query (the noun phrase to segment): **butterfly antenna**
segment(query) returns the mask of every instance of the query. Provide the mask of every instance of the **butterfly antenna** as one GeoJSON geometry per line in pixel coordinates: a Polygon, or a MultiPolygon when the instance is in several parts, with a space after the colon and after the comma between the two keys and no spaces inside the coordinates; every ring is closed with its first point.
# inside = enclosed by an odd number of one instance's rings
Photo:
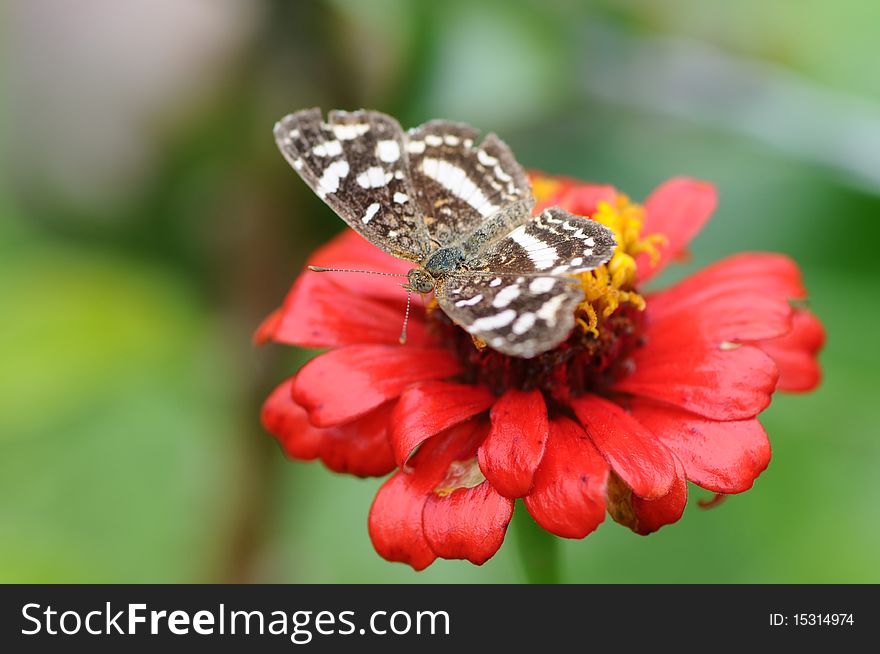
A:
{"type": "Polygon", "coordinates": [[[407,300],[404,320],[401,333],[399,339],[400,344],[405,344],[407,339],[407,326],[410,313],[411,302],[412,292],[407,288],[407,300]]]}
{"type": "Polygon", "coordinates": [[[372,274],[377,275],[399,277],[406,277],[406,274],[374,271],[356,269],[336,268],[329,268],[309,265],[308,269],[313,272],[331,272],[354,273],[372,274]]]}

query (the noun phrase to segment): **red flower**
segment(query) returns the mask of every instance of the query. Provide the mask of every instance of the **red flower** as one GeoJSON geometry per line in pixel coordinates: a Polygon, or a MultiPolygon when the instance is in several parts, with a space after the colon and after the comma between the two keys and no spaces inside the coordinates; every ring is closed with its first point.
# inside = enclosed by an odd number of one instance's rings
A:
{"type": "MultiPolygon", "coordinates": [[[[687,480],[720,495],[746,491],[770,461],[770,444],[756,416],[769,405],[774,390],[808,391],[820,381],[816,356],[825,338],[820,322],[796,301],[806,298],[796,263],[779,254],[749,253],[729,257],[664,290],[642,295],[636,289],[679,255],[716,207],[716,193],[708,183],[682,178],[663,183],[640,208],[611,187],[537,176],[532,179],[539,208],[553,204],[604,223],[616,232],[619,249],[609,264],[582,276],[585,299],[578,309],[578,329],[558,348],[533,359],[513,359],[479,345],[432,306],[413,306],[407,344],[397,342],[406,298],[394,279],[365,275],[301,273],[283,305],[260,328],[255,339],[328,350],[278,387],[263,405],[262,421],[292,458],[321,459],[332,470],[363,476],[392,474],[379,491],[369,515],[369,531],[375,547],[384,558],[423,569],[437,557],[485,562],[499,549],[518,497],[541,527],[562,537],[583,538],[603,522],[605,513],[643,535],[680,519],[687,500],[687,480]]],[[[348,230],[312,255],[311,264],[405,273],[412,265],[388,256],[348,230]]]]}

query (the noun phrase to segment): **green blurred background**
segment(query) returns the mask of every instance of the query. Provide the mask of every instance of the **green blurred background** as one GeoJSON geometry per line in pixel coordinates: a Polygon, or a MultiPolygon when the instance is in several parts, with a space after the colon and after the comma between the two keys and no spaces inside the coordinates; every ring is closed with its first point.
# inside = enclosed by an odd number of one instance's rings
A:
{"type": "Polygon", "coordinates": [[[305,355],[277,345],[255,350],[248,339],[261,318],[278,305],[308,252],[342,225],[300,182],[275,149],[270,128],[279,116],[301,107],[374,108],[393,113],[407,126],[435,117],[463,120],[500,133],[528,167],[614,184],[640,199],[665,178],[684,173],[715,181],[720,190],[720,210],[693,246],[693,261],[666,280],[732,252],[748,249],[785,251],[801,262],[815,309],[828,328],[824,385],[809,397],[779,396],[764,416],[775,457],[752,491],[709,511],[697,508],[698,488],[681,522],[645,539],[609,521],[586,540],[562,542],[563,577],[578,582],[880,582],[878,355],[876,268],[880,207],[880,4],[866,0],[546,2],[406,1],[255,2],[251,0],[15,0],[4,3],[0,217],[0,580],[30,582],[443,582],[516,582],[524,579],[512,538],[484,567],[441,560],[422,574],[378,558],[368,540],[365,516],[380,481],[332,475],[319,464],[289,463],[258,424],[259,403],[269,390],[301,363],[305,355]]]}

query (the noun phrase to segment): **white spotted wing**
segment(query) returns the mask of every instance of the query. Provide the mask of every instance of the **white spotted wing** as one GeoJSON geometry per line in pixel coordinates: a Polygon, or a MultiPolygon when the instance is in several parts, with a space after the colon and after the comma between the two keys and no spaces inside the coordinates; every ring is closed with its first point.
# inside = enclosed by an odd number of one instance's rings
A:
{"type": "Polygon", "coordinates": [[[286,116],[275,125],[274,134],[277,145],[289,163],[315,192],[322,199],[350,226],[375,245],[397,257],[417,262],[422,261],[431,248],[422,210],[417,205],[406,158],[406,140],[398,121],[382,113],[364,110],[352,112],[332,111],[324,123],[319,109],[308,109],[286,116]]]}
{"type": "Polygon", "coordinates": [[[482,142],[478,142],[478,131],[468,125],[445,120],[433,120],[407,132],[407,152],[411,177],[432,240],[439,246],[446,246],[456,242],[478,228],[490,217],[514,203],[531,199],[531,190],[526,173],[514,157],[508,146],[493,134],[489,134],[482,142]]]}
{"type": "Polygon", "coordinates": [[[592,270],[610,260],[616,245],[611,231],[592,220],[572,215],[558,208],[550,208],[491,245],[484,252],[465,264],[468,269],[449,274],[436,291],[438,302],[445,313],[469,333],[485,341],[490,347],[512,356],[531,358],[557,345],[569,335],[575,324],[575,307],[584,297],[577,279],[566,275],[592,270]]]}

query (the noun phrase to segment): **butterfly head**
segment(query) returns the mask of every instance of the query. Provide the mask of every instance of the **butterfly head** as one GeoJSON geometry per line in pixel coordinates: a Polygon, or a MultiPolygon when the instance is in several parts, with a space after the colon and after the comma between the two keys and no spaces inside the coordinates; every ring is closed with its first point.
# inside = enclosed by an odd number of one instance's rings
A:
{"type": "Polygon", "coordinates": [[[433,277],[428,271],[423,268],[412,268],[407,275],[408,282],[402,286],[409,291],[421,294],[426,294],[432,291],[435,285],[435,281],[433,277]]]}

